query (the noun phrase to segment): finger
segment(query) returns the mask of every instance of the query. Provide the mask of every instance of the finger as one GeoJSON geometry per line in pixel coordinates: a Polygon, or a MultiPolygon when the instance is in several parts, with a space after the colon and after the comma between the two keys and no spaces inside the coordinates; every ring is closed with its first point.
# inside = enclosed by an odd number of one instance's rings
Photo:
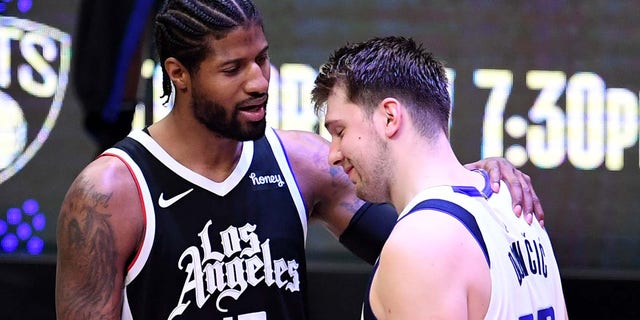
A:
{"type": "Polygon", "coordinates": [[[517,217],[519,217],[524,213],[528,212],[524,210],[523,203],[524,192],[522,183],[525,180],[520,177],[520,172],[512,166],[505,159],[505,163],[496,160],[497,165],[492,177],[490,172],[491,181],[495,181],[494,179],[505,181],[511,194],[513,210],[517,217]],[[496,169],[498,165],[500,168],[496,169]]]}
{"type": "Polygon", "coordinates": [[[500,183],[498,182],[492,182],[491,187],[493,192],[498,193],[499,193],[500,189],[500,183]]]}
{"type": "MultiPolygon", "coordinates": [[[[521,184],[522,190],[522,201],[521,203],[524,214],[528,215],[532,215],[534,211],[533,208],[533,198],[536,196],[531,185],[531,180],[529,176],[520,171],[517,171],[518,178],[521,184]]],[[[533,221],[526,220],[530,223],[533,221]]]]}
{"type": "MultiPolygon", "coordinates": [[[[464,167],[468,170],[483,169],[482,162],[482,160],[480,160],[475,162],[467,164],[464,164],[464,167]]],[[[484,169],[486,169],[485,167],[484,169]]]]}
{"type": "MultiPolygon", "coordinates": [[[[533,212],[538,221],[542,224],[545,215],[540,200],[535,191],[533,188],[532,184],[530,183],[531,187],[531,194],[532,198],[533,212]]],[[[530,182],[530,178],[529,181],[530,182]]]]}
{"type": "MultiPolygon", "coordinates": [[[[524,209],[525,214],[528,214],[535,218],[543,225],[544,215],[545,215],[540,201],[534,189],[532,184],[531,179],[527,174],[522,173],[522,177],[525,182],[524,182],[523,191],[525,195],[526,200],[524,202],[526,207],[528,202],[531,206],[524,209]],[[528,190],[526,192],[524,190],[528,190]]],[[[527,220],[530,223],[534,222],[531,219],[531,221],[527,220]]]]}
{"type": "Polygon", "coordinates": [[[491,157],[464,165],[465,169],[471,170],[484,169],[489,175],[489,179],[491,188],[493,192],[498,193],[500,189],[501,170],[508,170],[510,167],[505,168],[501,168],[500,158],[491,157]]]}
{"type": "Polygon", "coordinates": [[[522,212],[522,208],[521,205],[517,204],[515,205],[513,205],[513,212],[517,215],[515,216],[519,217],[521,216],[523,211],[522,212]]]}
{"type": "Polygon", "coordinates": [[[525,216],[525,220],[528,224],[532,224],[534,219],[532,213],[527,213],[523,216],[525,216]]]}
{"type": "Polygon", "coordinates": [[[503,178],[505,182],[508,186],[511,196],[512,200],[512,206],[513,210],[517,217],[519,217],[523,214],[526,214],[527,212],[523,206],[523,192],[522,185],[519,179],[514,176],[508,179],[506,175],[503,178]]]}
{"type": "Polygon", "coordinates": [[[509,172],[510,168],[508,167],[501,167],[501,163],[498,158],[496,161],[490,161],[486,162],[484,170],[485,169],[489,176],[489,180],[491,184],[492,192],[498,193],[500,189],[500,180],[502,179],[503,171],[509,172]]]}

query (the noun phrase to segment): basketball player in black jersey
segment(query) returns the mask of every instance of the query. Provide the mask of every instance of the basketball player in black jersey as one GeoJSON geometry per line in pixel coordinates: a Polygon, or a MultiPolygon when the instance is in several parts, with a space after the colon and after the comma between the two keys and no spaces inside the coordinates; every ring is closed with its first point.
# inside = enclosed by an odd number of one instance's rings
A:
{"type": "MultiPolygon", "coordinates": [[[[368,204],[357,198],[347,176],[338,168],[329,166],[326,161],[330,144],[318,135],[307,132],[276,130],[266,127],[265,118],[270,71],[268,48],[260,15],[249,0],[170,0],[163,5],[155,20],[155,42],[162,66],[164,95],[168,97],[175,87],[173,108],[166,117],[142,131],[136,131],[88,165],[73,182],[63,202],[58,222],[58,254],[56,284],[56,310],[58,319],[307,319],[304,247],[307,220],[321,221],[345,246],[372,264],[395,221],[396,213],[390,206],[368,204]]],[[[490,159],[469,165],[486,169],[494,182],[505,178],[510,184],[515,214],[534,213],[541,221],[543,213],[527,176],[513,168],[505,159],[490,159]]]]}

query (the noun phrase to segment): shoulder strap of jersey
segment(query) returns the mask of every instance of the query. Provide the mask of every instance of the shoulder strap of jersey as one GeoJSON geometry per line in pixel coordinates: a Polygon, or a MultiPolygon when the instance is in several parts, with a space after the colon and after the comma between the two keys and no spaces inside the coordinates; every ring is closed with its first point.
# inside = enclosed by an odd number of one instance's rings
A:
{"type": "Polygon", "coordinates": [[[485,256],[488,265],[490,266],[490,260],[485,242],[476,220],[474,216],[468,211],[459,205],[447,200],[439,199],[428,199],[419,203],[406,214],[398,220],[398,222],[410,214],[417,211],[424,210],[436,210],[451,215],[461,222],[470,232],[474,237],[480,246],[485,256]]]}

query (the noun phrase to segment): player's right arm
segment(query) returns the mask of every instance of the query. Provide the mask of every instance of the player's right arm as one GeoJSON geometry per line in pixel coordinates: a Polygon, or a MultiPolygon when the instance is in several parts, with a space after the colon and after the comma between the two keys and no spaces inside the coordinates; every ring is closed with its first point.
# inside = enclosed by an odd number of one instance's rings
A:
{"type": "Polygon", "coordinates": [[[71,185],[62,204],[57,227],[57,262],[55,299],[57,319],[121,319],[124,282],[127,265],[134,254],[143,234],[144,223],[137,188],[131,175],[125,165],[115,157],[100,157],[85,168],[71,185]]]}

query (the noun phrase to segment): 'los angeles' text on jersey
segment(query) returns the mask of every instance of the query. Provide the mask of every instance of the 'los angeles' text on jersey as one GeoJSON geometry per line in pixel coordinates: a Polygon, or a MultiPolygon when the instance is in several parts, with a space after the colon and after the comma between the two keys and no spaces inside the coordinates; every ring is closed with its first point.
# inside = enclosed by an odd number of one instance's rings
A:
{"type": "Polygon", "coordinates": [[[212,251],[208,227],[213,223],[209,220],[202,231],[198,235],[201,240],[202,255],[200,248],[193,246],[186,249],[181,256],[178,264],[180,269],[186,273],[186,278],[180,300],[171,313],[170,319],[181,314],[193,302],[185,299],[185,294],[191,291],[195,291],[195,307],[201,308],[210,298],[215,297],[216,308],[222,312],[228,312],[224,307],[223,299],[229,299],[237,300],[248,287],[264,283],[269,286],[276,286],[292,292],[300,290],[300,281],[298,271],[299,263],[294,260],[286,261],[281,258],[272,258],[269,239],[260,242],[255,232],[256,225],[247,224],[239,228],[231,226],[219,234],[224,252],[212,251]]]}

